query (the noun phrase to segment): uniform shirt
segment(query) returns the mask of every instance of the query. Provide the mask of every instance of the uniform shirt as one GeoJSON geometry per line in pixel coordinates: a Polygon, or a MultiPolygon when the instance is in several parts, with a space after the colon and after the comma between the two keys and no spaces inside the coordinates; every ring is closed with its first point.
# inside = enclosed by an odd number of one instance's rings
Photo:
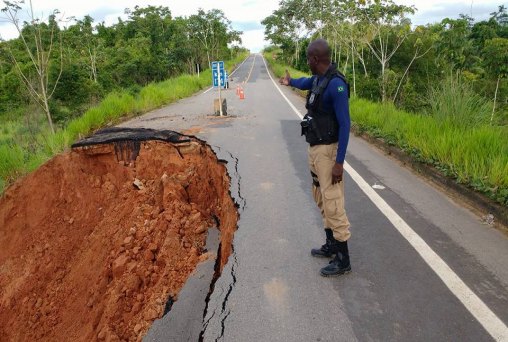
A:
{"type": "MultiPolygon", "coordinates": [[[[338,163],[344,163],[349,138],[350,124],[349,105],[347,84],[341,79],[337,77],[331,79],[322,96],[322,105],[325,110],[330,111],[332,107],[337,119],[339,128],[338,137],[338,147],[336,161],[338,163]]],[[[311,90],[314,78],[319,76],[315,75],[309,78],[290,79],[290,86],[303,90],[311,90]]]]}

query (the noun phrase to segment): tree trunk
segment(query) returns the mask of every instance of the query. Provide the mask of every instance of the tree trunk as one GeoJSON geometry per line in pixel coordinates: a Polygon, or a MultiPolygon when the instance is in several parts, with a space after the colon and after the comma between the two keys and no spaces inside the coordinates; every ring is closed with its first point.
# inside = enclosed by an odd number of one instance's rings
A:
{"type": "Polygon", "coordinates": [[[497,82],[496,85],[494,100],[492,113],[491,116],[490,124],[492,125],[495,111],[496,106],[497,94],[499,86],[501,76],[498,76],[497,82]]]}
{"type": "Polygon", "coordinates": [[[381,64],[381,69],[382,67],[381,74],[381,88],[382,102],[384,103],[386,99],[386,89],[385,70],[385,62],[384,60],[381,64]]]}
{"type": "Polygon", "coordinates": [[[53,124],[51,115],[49,107],[48,101],[45,90],[43,90],[42,93],[42,99],[41,99],[43,102],[45,114],[46,114],[50,128],[52,133],[55,134],[55,130],[53,124]]]}
{"type": "Polygon", "coordinates": [[[333,59],[337,64],[337,44],[335,38],[334,40],[334,59],[333,59]]]}
{"type": "Polygon", "coordinates": [[[90,64],[91,72],[91,79],[95,82],[93,83],[97,83],[97,69],[96,65],[97,53],[96,49],[94,47],[93,49],[89,47],[88,50],[90,58],[90,60],[91,66],[90,64]]]}
{"type": "Polygon", "coordinates": [[[399,93],[400,88],[404,79],[410,68],[416,58],[418,50],[417,50],[415,54],[405,71],[398,85],[395,95],[393,99],[394,104],[399,93]]]}
{"type": "Polygon", "coordinates": [[[366,67],[363,55],[363,46],[361,49],[361,53],[357,50],[355,49],[357,55],[361,64],[362,64],[364,71],[365,78],[366,77],[368,77],[368,73],[366,67]]]}
{"type": "Polygon", "coordinates": [[[353,82],[353,93],[356,97],[356,88],[355,71],[355,66],[354,43],[352,39],[351,44],[352,64],[353,82]]]}
{"type": "Polygon", "coordinates": [[[344,75],[346,75],[347,71],[347,67],[349,60],[349,50],[350,49],[346,50],[346,60],[343,71],[344,75]]]}

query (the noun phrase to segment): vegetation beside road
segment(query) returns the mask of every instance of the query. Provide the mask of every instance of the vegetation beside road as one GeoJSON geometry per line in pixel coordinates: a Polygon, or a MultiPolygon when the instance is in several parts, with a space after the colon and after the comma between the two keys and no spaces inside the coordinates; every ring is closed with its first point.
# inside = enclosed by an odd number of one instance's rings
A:
{"type": "MultiPolygon", "coordinates": [[[[454,111],[447,113],[446,108],[449,104],[451,94],[447,93],[440,98],[435,98],[435,102],[442,101],[436,106],[436,111],[425,114],[410,113],[395,107],[393,103],[378,103],[357,97],[352,97],[350,107],[352,121],[359,131],[384,139],[387,143],[398,147],[417,160],[433,166],[445,175],[486,195],[502,205],[508,205],[508,126],[492,126],[488,124],[469,125],[470,120],[462,121],[462,116],[458,118],[453,116],[454,111]]],[[[287,68],[293,78],[310,75],[294,69],[274,59],[277,54],[272,51],[264,54],[276,76],[281,78],[287,68]]],[[[467,105],[474,111],[479,104],[473,101],[467,105]]],[[[465,102],[464,97],[459,97],[458,100],[465,102]]],[[[461,94],[466,97],[472,94],[461,94]]]]}
{"type": "Polygon", "coordinates": [[[358,130],[383,139],[388,143],[398,146],[416,159],[434,166],[444,174],[485,194],[504,206],[508,205],[508,13],[506,5],[494,6],[488,18],[478,20],[466,14],[444,18],[438,22],[414,25],[409,18],[417,11],[417,7],[398,4],[393,0],[367,0],[363,1],[343,0],[321,0],[317,6],[313,1],[285,0],[280,2],[278,8],[262,21],[265,26],[265,38],[274,44],[264,50],[282,66],[273,68],[279,76],[287,65],[308,74],[306,51],[309,42],[317,38],[325,38],[329,43],[332,59],[346,76],[351,86],[351,116],[358,130]]]}
{"type": "Polygon", "coordinates": [[[148,111],[192,94],[211,83],[210,62],[214,60],[231,61],[225,65],[230,67],[245,58],[248,52],[240,46],[242,32],[234,30],[222,11],[217,9],[206,11],[200,9],[194,14],[187,17],[173,17],[169,8],[161,6],[136,7],[125,11],[127,17],[110,26],[95,22],[89,14],[82,19],[64,18],[57,9],[45,18],[33,16],[39,11],[30,4],[17,0],[4,3],[0,13],[0,20],[18,30],[19,37],[6,41],[0,40],[0,191],[18,177],[36,168],[56,153],[61,151],[78,138],[106,125],[111,125],[122,119],[148,111]],[[29,20],[19,20],[26,13],[30,16],[29,20]]]}
{"type": "MultiPolygon", "coordinates": [[[[40,132],[34,137],[35,141],[18,136],[15,133],[17,123],[11,123],[0,130],[0,193],[9,184],[21,176],[34,170],[53,156],[61,152],[79,138],[85,136],[102,127],[112,125],[126,119],[149,111],[193,94],[197,91],[211,84],[211,71],[208,69],[199,76],[186,74],[157,83],[152,83],[140,89],[138,93],[133,95],[129,90],[116,91],[111,93],[98,105],[89,109],[80,117],[72,120],[63,128],[57,130],[55,134],[50,134],[48,129],[40,132]]],[[[248,56],[248,52],[244,52],[237,55],[235,59],[226,62],[225,67],[230,73],[235,66],[248,56]]]]}

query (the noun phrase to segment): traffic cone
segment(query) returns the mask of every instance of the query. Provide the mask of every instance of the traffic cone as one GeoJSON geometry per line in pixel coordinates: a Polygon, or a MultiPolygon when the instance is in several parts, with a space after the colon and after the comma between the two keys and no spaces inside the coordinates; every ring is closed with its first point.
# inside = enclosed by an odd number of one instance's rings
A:
{"type": "Polygon", "coordinates": [[[244,91],[242,87],[241,86],[239,96],[241,100],[245,99],[244,91]]]}

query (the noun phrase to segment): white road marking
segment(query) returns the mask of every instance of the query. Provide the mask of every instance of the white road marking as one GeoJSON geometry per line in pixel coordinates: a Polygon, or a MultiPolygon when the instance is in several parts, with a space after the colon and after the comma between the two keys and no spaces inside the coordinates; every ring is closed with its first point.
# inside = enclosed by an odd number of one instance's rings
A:
{"type": "MultiPolygon", "coordinates": [[[[461,279],[431,248],[368,184],[346,161],[343,166],[346,171],[368,197],[418,253],[428,265],[441,279],[448,288],[496,341],[508,342],[508,327],[490,309],[461,279]]],[[[280,88],[274,80],[269,71],[264,58],[263,59],[264,63],[270,78],[277,89],[299,118],[302,119],[302,115],[282,92],[280,88]]]]}
{"type": "Polygon", "coordinates": [[[257,54],[255,54],[254,57],[253,62],[251,68],[247,77],[243,82],[243,84],[247,83],[250,78],[251,74],[253,70],[253,68],[255,64],[257,54]]]}
{"type": "Polygon", "coordinates": [[[281,90],[273,79],[268,68],[265,60],[263,56],[262,55],[262,59],[265,65],[265,67],[270,78],[281,95],[286,101],[293,110],[296,115],[301,119],[303,119],[303,116],[298,110],[289,100],[283,93],[282,90],[281,90]]]}
{"type": "MultiPolygon", "coordinates": [[[[250,55],[245,59],[244,60],[233,72],[232,72],[230,76],[232,76],[245,62],[250,56],[250,55]]],[[[204,90],[203,94],[208,92],[213,89],[215,88],[213,86],[211,87],[205,91],[204,90]]]]}

